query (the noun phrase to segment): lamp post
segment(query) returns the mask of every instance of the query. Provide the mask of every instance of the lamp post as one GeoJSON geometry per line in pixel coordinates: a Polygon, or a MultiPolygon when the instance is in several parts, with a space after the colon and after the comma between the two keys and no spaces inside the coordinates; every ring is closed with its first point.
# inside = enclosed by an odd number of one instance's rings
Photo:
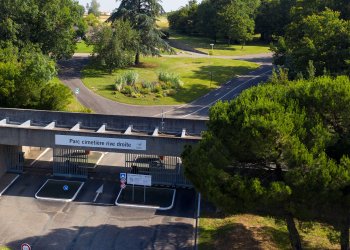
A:
{"type": "Polygon", "coordinates": [[[212,43],[210,44],[212,53],[213,56],[213,50],[214,44],[212,43]]]}
{"type": "MultiPolygon", "coordinates": [[[[211,55],[213,55],[213,50],[214,44],[212,43],[210,44],[211,48],[211,52],[212,51],[211,55]]],[[[212,77],[212,70],[210,73],[211,80],[210,81],[210,87],[211,89],[212,77]]]]}

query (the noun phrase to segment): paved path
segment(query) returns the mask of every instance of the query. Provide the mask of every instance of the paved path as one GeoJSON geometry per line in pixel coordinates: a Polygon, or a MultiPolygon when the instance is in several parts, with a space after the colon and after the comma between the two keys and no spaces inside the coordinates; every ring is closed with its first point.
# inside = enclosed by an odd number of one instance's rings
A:
{"type": "MultiPolygon", "coordinates": [[[[271,72],[272,68],[272,55],[269,53],[256,55],[238,56],[227,57],[229,56],[213,56],[216,58],[235,59],[244,60],[261,64],[260,68],[251,72],[247,75],[238,76],[224,84],[219,88],[196,100],[189,104],[183,105],[146,106],[141,106],[118,103],[98,95],[86,87],[81,80],[80,70],[88,63],[88,58],[89,54],[75,54],[72,59],[60,62],[61,69],[59,74],[59,78],[74,91],[77,87],[81,90],[77,97],[80,102],[85,106],[92,109],[95,113],[135,116],[162,117],[175,117],[188,118],[207,119],[209,108],[219,100],[229,100],[235,97],[243,90],[266,80],[271,72]]],[[[171,55],[167,57],[207,57],[209,56],[196,53],[192,53],[189,55],[171,55]]]]}

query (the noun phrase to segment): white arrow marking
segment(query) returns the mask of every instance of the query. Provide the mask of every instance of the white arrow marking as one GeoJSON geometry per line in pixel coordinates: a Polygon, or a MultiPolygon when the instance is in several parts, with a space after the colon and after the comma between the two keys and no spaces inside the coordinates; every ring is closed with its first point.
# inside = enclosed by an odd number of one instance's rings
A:
{"type": "Polygon", "coordinates": [[[97,199],[100,194],[103,193],[103,186],[105,185],[102,185],[97,189],[95,198],[94,198],[93,202],[96,202],[97,199]]]}

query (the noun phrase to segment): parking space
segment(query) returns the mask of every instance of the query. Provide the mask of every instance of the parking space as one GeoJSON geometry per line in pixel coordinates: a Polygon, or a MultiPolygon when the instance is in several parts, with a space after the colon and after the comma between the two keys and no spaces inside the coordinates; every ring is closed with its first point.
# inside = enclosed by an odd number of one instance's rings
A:
{"type": "Polygon", "coordinates": [[[118,183],[106,180],[87,180],[82,188],[75,201],[70,203],[38,200],[33,197],[49,177],[45,174],[28,173],[20,176],[17,180],[4,194],[0,199],[0,245],[5,245],[17,250],[22,243],[26,242],[32,245],[33,249],[124,249],[192,249],[193,244],[195,196],[191,190],[181,190],[176,198],[174,209],[167,212],[161,212],[154,209],[135,209],[112,206],[119,191],[118,183]],[[92,203],[98,188],[103,184],[103,192],[98,198],[96,203],[92,203]]]}

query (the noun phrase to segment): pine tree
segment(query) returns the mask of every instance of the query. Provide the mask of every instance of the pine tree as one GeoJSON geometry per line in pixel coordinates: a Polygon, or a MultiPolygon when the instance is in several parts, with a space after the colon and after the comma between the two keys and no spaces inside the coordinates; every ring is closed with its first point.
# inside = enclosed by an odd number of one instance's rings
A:
{"type": "Polygon", "coordinates": [[[149,55],[159,55],[161,49],[169,49],[168,45],[162,38],[162,32],[156,28],[156,19],[158,15],[162,13],[163,9],[161,5],[159,0],[121,0],[120,6],[118,8],[111,16],[108,20],[109,21],[113,22],[118,19],[127,20],[132,24],[133,29],[137,30],[139,34],[139,39],[137,47],[135,50],[137,51],[135,57],[135,63],[137,66],[140,62],[140,54],[149,55]]]}

